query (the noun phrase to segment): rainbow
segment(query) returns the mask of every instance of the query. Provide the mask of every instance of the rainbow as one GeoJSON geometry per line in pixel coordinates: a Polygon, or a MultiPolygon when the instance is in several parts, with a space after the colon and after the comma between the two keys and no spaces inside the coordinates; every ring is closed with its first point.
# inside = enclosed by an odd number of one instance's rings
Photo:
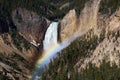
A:
{"type": "Polygon", "coordinates": [[[40,56],[39,57],[36,63],[36,68],[33,74],[32,73],[32,77],[31,80],[38,80],[39,76],[41,76],[43,72],[46,65],[50,63],[48,62],[52,61],[50,60],[57,56],[57,52],[58,52],[65,48],[69,45],[70,45],[70,43],[78,36],[74,36],[74,37],[68,40],[64,41],[63,42],[59,44],[60,43],[53,43],[48,49],[43,51],[42,55],[40,56]]]}
{"type": "Polygon", "coordinates": [[[36,68],[35,71],[32,76],[31,80],[38,80],[37,77],[38,76],[40,76],[44,70],[43,71],[43,66],[44,68],[46,64],[47,65],[50,61],[56,54],[60,49],[61,51],[60,44],[56,43],[55,43],[51,45],[47,50],[43,51],[42,55],[38,58],[38,60],[36,64],[36,68]],[[40,69],[41,69],[41,70],[40,71],[40,69]]]}
{"type": "Polygon", "coordinates": [[[51,45],[50,46],[48,49],[43,51],[42,55],[40,55],[36,63],[36,68],[34,72],[31,77],[31,80],[38,80],[39,76],[41,76],[44,71],[46,65],[50,63],[48,62],[52,61],[50,60],[57,56],[57,52],[58,52],[65,48],[69,45],[71,41],[65,41],[61,43],[54,43],[51,45]]]}
{"type": "Polygon", "coordinates": [[[44,61],[49,59],[53,57],[56,53],[57,49],[59,46],[59,44],[55,43],[54,44],[49,47],[51,48],[49,48],[43,52],[41,56],[39,58],[37,62],[37,66],[38,66],[44,63],[44,61]]]}

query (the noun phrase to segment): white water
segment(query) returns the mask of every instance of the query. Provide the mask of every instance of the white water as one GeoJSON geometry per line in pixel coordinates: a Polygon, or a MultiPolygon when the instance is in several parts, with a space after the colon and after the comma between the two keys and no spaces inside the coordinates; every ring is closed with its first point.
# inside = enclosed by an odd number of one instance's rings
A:
{"type": "MultiPolygon", "coordinates": [[[[79,34],[79,36],[77,32],[76,34],[68,39],[69,40],[63,41],[63,42],[58,44],[56,48],[51,54],[52,55],[48,56],[48,59],[44,61],[44,63],[38,66],[37,70],[35,72],[32,76],[31,80],[40,80],[37,78],[41,78],[40,77],[44,71],[45,64],[46,65],[48,65],[51,59],[54,59],[52,58],[56,57],[58,51],[59,52],[65,48],[70,45],[70,43],[76,39],[78,37],[82,35],[83,34],[79,34]]],[[[45,37],[43,43],[43,47],[46,52],[50,47],[52,45],[55,43],[57,43],[58,29],[58,22],[52,22],[46,32],[45,37]]]]}
{"type": "Polygon", "coordinates": [[[57,43],[58,29],[58,22],[52,22],[48,28],[46,32],[44,41],[43,42],[43,46],[44,50],[47,50],[50,46],[51,45],[54,43],[57,43]]]}

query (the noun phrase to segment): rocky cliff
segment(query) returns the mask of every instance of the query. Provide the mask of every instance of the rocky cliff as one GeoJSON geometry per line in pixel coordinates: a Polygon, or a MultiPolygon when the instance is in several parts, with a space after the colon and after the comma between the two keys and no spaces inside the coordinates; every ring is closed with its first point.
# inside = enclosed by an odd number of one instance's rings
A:
{"type": "Polygon", "coordinates": [[[110,13],[102,15],[99,11],[100,7],[101,7],[100,4],[101,0],[89,0],[85,5],[85,6],[81,12],[79,17],[76,16],[76,14],[75,10],[71,10],[60,22],[61,26],[60,37],[61,37],[61,41],[67,40],[68,39],[72,36],[76,35],[76,31],[77,33],[78,31],[77,35],[78,34],[84,33],[86,36],[88,31],[92,29],[92,35],[90,32],[91,37],[89,38],[87,37],[88,40],[95,35],[97,35],[99,39],[100,37],[101,39],[101,33],[104,38],[105,35],[105,37],[102,42],[98,41],[100,40],[98,39],[97,45],[94,51],[93,50],[91,55],[88,51],[88,53],[85,53],[89,55],[88,57],[81,59],[80,60],[76,65],[77,65],[77,69],[79,65],[79,70],[78,70],[80,73],[81,68],[85,68],[91,63],[97,66],[97,67],[101,65],[99,64],[102,64],[102,61],[105,60],[108,62],[110,62],[112,66],[112,63],[116,63],[116,65],[119,65],[119,50],[120,46],[117,44],[119,44],[119,40],[120,20],[120,15],[119,17],[120,12],[120,8],[117,8],[115,12],[110,16],[107,15],[110,13]]]}
{"type": "Polygon", "coordinates": [[[3,79],[17,80],[15,79],[24,80],[22,79],[27,80],[29,79],[29,75],[31,74],[31,70],[32,71],[34,66],[28,65],[30,64],[34,64],[34,61],[33,57],[36,56],[37,50],[36,48],[28,43],[24,43],[27,41],[23,38],[19,38],[19,39],[16,37],[14,37],[7,33],[3,33],[5,34],[1,34],[0,37],[0,79],[4,80],[3,79]],[[25,47],[25,46],[29,44],[29,48],[25,47]],[[19,42],[20,43],[16,44],[16,39],[18,43],[19,42]],[[25,42],[21,42],[22,39],[25,42]]]}
{"type": "Polygon", "coordinates": [[[77,31],[79,35],[80,34],[87,31],[93,27],[96,27],[97,25],[98,14],[100,2],[102,0],[92,0],[88,2],[85,4],[85,6],[81,12],[79,17],[77,17],[77,14],[75,10],[71,10],[60,22],[61,26],[61,32],[60,30],[61,40],[63,41],[70,38],[72,36],[73,36],[77,31]]]}
{"type": "MultiPolygon", "coordinates": [[[[98,67],[100,66],[100,63],[101,65],[104,59],[106,62],[110,62],[111,66],[115,63],[117,66],[120,66],[119,62],[120,63],[119,57],[120,51],[120,44],[119,46],[120,42],[120,18],[119,13],[120,15],[120,9],[117,9],[115,13],[113,13],[108,19],[107,17],[106,23],[106,25],[107,23],[106,28],[104,33],[106,33],[105,36],[104,40],[100,43],[98,45],[91,55],[88,57],[87,57],[84,59],[82,64],[80,68],[79,67],[79,72],[81,68],[86,68],[89,63],[91,63],[98,67]]],[[[82,61],[81,59],[80,61],[82,61]]],[[[79,63],[80,65],[80,62],[79,63]]]]}
{"type": "Polygon", "coordinates": [[[81,10],[79,18],[76,14],[76,10],[71,10],[60,22],[61,29],[60,33],[61,41],[65,41],[78,32],[80,35],[80,33],[84,33],[84,35],[82,35],[74,41],[65,49],[61,51],[57,58],[54,59],[49,65],[49,66],[42,76],[42,80],[50,79],[50,80],[54,79],[67,80],[104,80],[115,80],[119,80],[120,74],[119,76],[120,66],[120,44],[119,46],[120,42],[120,15],[119,17],[120,11],[120,7],[119,2],[117,6],[117,0],[111,4],[112,0],[106,0],[104,3],[104,0],[91,0],[87,2],[82,10],[81,10]],[[103,14],[105,8],[103,8],[103,5],[110,9],[106,14],[103,14]],[[119,6],[116,8],[107,7],[112,4],[116,4],[116,6],[112,6],[114,7],[119,6]],[[103,11],[100,10],[103,9],[103,11]]]}
{"type": "Polygon", "coordinates": [[[50,23],[51,22],[46,19],[47,18],[41,17],[35,13],[27,10],[25,9],[19,8],[15,10],[12,12],[12,15],[13,21],[19,32],[22,36],[25,36],[23,37],[29,41],[29,42],[33,42],[35,44],[39,46],[38,44],[41,44],[43,39],[44,39],[44,36],[48,26],[49,26],[50,23]]]}
{"type": "Polygon", "coordinates": [[[5,80],[29,80],[33,70],[36,59],[36,55],[37,57],[39,52],[40,53],[39,49],[41,49],[43,38],[44,40],[45,33],[50,23],[50,22],[47,18],[52,20],[59,19],[60,24],[59,29],[60,41],[62,42],[68,39],[77,34],[79,37],[74,41],[65,49],[60,52],[57,58],[53,59],[48,66],[46,72],[41,76],[42,80],[102,80],[104,79],[103,75],[101,79],[97,76],[100,75],[107,69],[111,69],[110,77],[109,76],[108,80],[119,80],[120,75],[115,72],[119,73],[120,59],[119,60],[120,50],[120,13],[120,5],[119,0],[63,0],[26,0],[18,0],[20,1],[12,0],[11,1],[5,0],[0,0],[0,7],[0,79],[5,80]],[[101,66],[104,61],[110,63],[110,66],[110,67],[102,65],[104,66],[101,70],[101,66]],[[91,69],[87,71],[90,63],[96,69],[91,69]],[[113,79],[113,75],[118,75],[118,78],[113,79]],[[109,68],[113,65],[117,65],[113,68],[109,68]],[[93,79],[93,75],[98,77],[93,79]],[[88,77],[92,75],[92,79],[88,77]],[[98,72],[95,70],[98,69],[98,72]]]}
{"type": "Polygon", "coordinates": [[[38,55],[42,49],[42,42],[44,38],[45,33],[50,23],[51,22],[42,16],[40,16],[36,13],[32,11],[30,11],[24,8],[17,8],[11,12],[11,16],[7,16],[10,17],[11,17],[10,20],[6,18],[5,19],[1,19],[3,17],[0,17],[0,75],[0,79],[8,79],[17,80],[15,79],[22,80],[29,80],[30,78],[29,74],[30,76],[32,73],[33,68],[34,70],[34,66],[36,59],[35,57],[38,56],[38,55]],[[31,64],[33,65],[30,65],[31,64]]]}

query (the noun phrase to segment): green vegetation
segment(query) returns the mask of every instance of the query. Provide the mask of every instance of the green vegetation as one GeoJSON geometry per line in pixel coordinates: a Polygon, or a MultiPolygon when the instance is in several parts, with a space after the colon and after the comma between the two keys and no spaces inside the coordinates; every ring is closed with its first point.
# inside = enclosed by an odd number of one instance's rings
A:
{"type": "Polygon", "coordinates": [[[19,23],[23,22],[22,21],[22,16],[20,14],[16,14],[16,16],[15,16],[19,23]]]}
{"type": "Polygon", "coordinates": [[[120,1],[118,0],[102,0],[101,3],[100,8],[100,12],[104,14],[110,14],[111,15],[114,11],[115,13],[116,9],[120,7],[120,1]]]}
{"type": "MultiPolygon", "coordinates": [[[[19,58],[21,58],[21,56],[18,55],[18,57],[19,57],[18,59],[15,59],[15,57],[14,56],[11,56],[11,57],[5,57],[2,53],[0,53],[0,61],[3,62],[5,64],[9,65],[11,67],[19,71],[21,71],[21,69],[18,67],[18,64],[14,60],[19,60],[19,58]],[[13,58],[14,58],[14,59],[13,58]]],[[[14,55],[17,55],[17,54],[14,54],[14,55]]]]}
{"type": "Polygon", "coordinates": [[[0,80],[4,80],[9,79],[7,76],[3,75],[2,71],[1,73],[0,71],[0,80]]]}
{"type": "Polygon", "coordinates": [[[14,46],[15,45],[21,52],[24,47],[27,51],[30,47],[31,45],[31,44],[21,36],[18,32],[19,31],[17,31],[13,29],[13,30],[10,31],[10,34],[12,38],[14,46]]]}
{"type": "MultiPolygon", "coordinates": [[[[25,8],[31,11],[33,11],[37,13],[39,14],[37,15],[43,16],[51,20],[58,19],[60,19],[64,17],[69,10],[74,9],[76,10],[78,16],[79,16],[81,11],[84,7],[86,2],[90,0],[0,0],[0,20],[4,20],[2,21],[7,22],[7,23],[10,27],[12,23],[13,25],[12,17],[11,15],[13,10],[22,7],[20,8],[25,8]],[[68,3],[71,4],[67,6],[62,9],[59,8],[65,4],[68,3]]],[[[101,2],[100,9],[99,11],[103,14],[110,13],[108,14],[112,14],[119,6],[120,8],[120,1],[118,0],[102,0],[101,2]]],[[[17,17],[20,23],[22,20],[20,15],[19,15],[17,15],[17,17]]]]}
{"type": "Polygon", "coordinates": [[[10,56],[12,57],[10,58],[18,59],[20,61],[24,61],[25,59],[16,53],[14,51],[14,54],[10,56]]]}
{"type": "Polygon", "coordinates": [[[85,6],[85,3],[91,0],[73,0],[75,1],[71,0],[72,1],[73,1],[71,5],[70,4],[70,9],[75,9],[77,13],[78,17],[79,16],[81,11],[82,11],[85,6]]]}
{"type": "MultiPolygon", "coordinates": [[[[49,64],[48,69],[44,72],[42,76],[42,80],[50,80],[48,79],[55,80],[67,80],[69,75],[71,80],[113,80],[120,80],[120,69],[115,66],[117,65],[112,65],[114,66],[110,67],[109,63],[102,62],[104,63],[98,68],[95,67],[90,64],[89,67],[89,69],[83,70],[83,72],[81,74],[77,72],[77,68],[75,71],[74,67],[76,63],[76,62],[85,57],[91,55],[91,54],[102,40],[103,41],[104,37],[105,39],[104,32],[100,35],[100,39],[97,35],[93,35],[92,30],[85,35],[75,41],[68,47],[60,53],[59,52],[58,58],[56,58],[49,64]]],[[[62,18],[69,10],[74,8],[77,12],[78,17],[85,4],[88,0],[0,0],[0,20],[4,21],[9,27],[13,27],[9,24],[13,23],[12,21],[12,17],[11,15],[13,10],[20,7],[23,8],[25,8],[31,11],[33,11],[37,13],[41,16],[43,16],[51,20],[58,18],[62,18]],[[69,2],[70,4],[69,6],[62,9],[63,10],[58,9],[64,4],[66,3],[69,2]]],[[[118,0],[102,0],[99,11],[103,14],[112,14],[119,6],[120,8],[120,1],[118,0]]],[[[30,48],[30,44],[21,36],[20,36],[16,30],[10,30],[9,32],[12,37],[13,42],[16,47],[20,50],[24,49],[22,48],[28,49],[30,48]]],[[[9,65],[14,67],[14,68],[19,70],[19,67],[9,58],[4,58],[4,55],[0,55],[0,61],[1,61],[9,65]]],[[[24,59],[18,55],[13,55],[12,58],[14,58],[24,62],[24,59]]],[[[19,15],[16,16],[19,20],[20,23],[22,20],[21,16],[19,15]]],[[[120,33],[120,32],[117,32],[117,35],[114,37],[118,38],[120,33]]],[[[0,78],[2,77],[1,75],[0,78]]]]}
{"type": "Polygon", "coordinates": [[[32,70],[34,66],[35,65],[30,66],[32,65],[29,65],[29,62],[25,60],[22,56],[17,53],[13,52],[14,53],[10,53],[7,57],[5,54],[4,52],[4,54],[0,53],[0,62],[4,63],[4,64],[8,65],[15,70],[22,72],[23,71],[21,66],[20,68],[20,65],[23,65],[23,69],[24,67],[30,70],[32,70]]]}
{"type": "Polygon", "coordinates": [[[13,10],[20,7],[25,8],[32,11],[37,12],[39,15],[44,16],[48,18],[50,18],[55,17],[53,18],[58,17],[59,17],[63,15],[63,12],[60,12],[60,10],[58,8],[59,5],[55,5],[54,2],[57,2],[55,1],[54,0],[52,5],[52,2],[49,0],[16,0],[18,1],[14,0],[9,1],[7,0],[0,0],[0,18],[5,18],[6,20],[7,16],[9,20],[11,18],[11,14],[12,10],[13,10]]]}
{"type": "Polygon", "coordinates": [[[13,80],[13,78],[16,80],[21,80],[19,79],[27,80],[29,79],[26,77],[27,73],[24,71],[30,70],[30,72],[33,68],[33,65],[28,65],[31,64],[27,61],[17,53],[13,52],[14,53],[11,53],[7,55],[5,54],[7,53],[2,54],[4,53],[0,53],[0,62],[1,62],[7,66],[2,65],[2,67],[0,64],[0,80],[13,80]],[[22,79],[25,78],[27,78],[27,79],[22,79]]]}
{"type": "Polygon", "coordinates": [[[77,68],[75,71],[74,66],[76,65],[77,61],[78,61],[82,58],[84,58],[90,55],[91,55],[91,54],[95,49],[102,40],[103,42],[104,36],[104,31],[100,36],[100,37],[99,39],[97,35],[93,35],[93,31],[91,29],[87,34],[74,41],[71,45],[61,52],[58,56],[58,58],[56,58],[52,61],[51,62],[48,67],[48,68],[42,76],[42,80],[44,80],[49,79],[49,78],[53,80],[53,79],[56,80],[67,80],[68,76],[69,73],[71,77],[70,77],[71,79],[69,80],[80,80],[82,79],[78,76],[80,76],[78,72],[76,72],[77,68]],[[47,76],[49,77],[46,77],[47,76]]]}
{"type": "MultiPolygon", "coordinates": [[[[102,31],[99,38],[96,34],[95,36],[93,32],[91,29],[88,33],[76,40],[68,47],[64,50],[59,53],[57,58],[53,59],[48,66],[42,76],[42,80],[48,80],[46,79],[57,80],[120,80],[120,68],[115,64],[110,65],[110,62],[103,61],[100,67],[96,67],[90,63],[89,64],[86,68],[87,69],[81,69],[80,73],[79,71],[78,73],[78,67],[79,69],[82,62],[76,67],[75,66],[78,61],[80,61],[80,59],[83,59],[90,56],[98,45],[105,39],[104,29],[103,31],[102,29],[103,33],[102,31]],[[70,79],[68,79],[69,77],[67,76],[70,76],[70,79]]],[[[120,32],[119,30],[115,32],[109,32],[107,35],[107,37],[111,39],[110,36],[116,41],[120,36],[120,32]]],[[[116,50],[115,48],[114,50],[116,50]]],[[[119,51],[118,52],[119,54],[119,51]]]]}
{"type": "MultiPolygon", "coordinates": [[[[5,0],[0,0],[0,19],[3,18],[1,19],[6,19],[11,20],[11,14],[12,10],[13,10],[20,7],[25,8],[32,11],[36,12],[40,15],[49,18],[47,19],[62,18],[70,9],[74,9],[72,8],[76,9],[77,13],[81,13],[80,12],[83,8],[86,2],[90,0],[9,0],[11,1],[5,0]],[[59,9],[61,6],[65,4],[65,3],[69,3],[70,4],[69,6],[64,8],[61,10],[59,9]]],[[[120,1],[118,0],[103,0],[101,1],[100,12],[105,13],[107,13],[111,11],[111,13],[115,11],[120,5],[120,1]]]]}
{"type": "Polygon", "coordinates": [[[79,74],[80,78],[79,80],[120,80],[120,68],[118,68],[116,64],[115,64],[111,66],[109,62],[107,62],[103,61],[103,62],[98,69],[98,67],[95,67],[91,64],[89,64],[89,68],[85,70],[83,70],[83,71],[80,75],[79,74]]]}

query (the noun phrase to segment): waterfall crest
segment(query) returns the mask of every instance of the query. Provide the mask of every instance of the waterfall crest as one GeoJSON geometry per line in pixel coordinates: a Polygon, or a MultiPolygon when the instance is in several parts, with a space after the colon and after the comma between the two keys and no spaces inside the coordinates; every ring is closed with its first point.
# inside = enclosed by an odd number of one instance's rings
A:
{"type": "Polygon", "coordinates": [[[43,46],[44,50],[47,50],[50,46],[51,45],[54,43],[57,43],[58,29],[58,22],[52,22],[48,28],[46,32],[45,37],[43,42],[43,46]]]}

